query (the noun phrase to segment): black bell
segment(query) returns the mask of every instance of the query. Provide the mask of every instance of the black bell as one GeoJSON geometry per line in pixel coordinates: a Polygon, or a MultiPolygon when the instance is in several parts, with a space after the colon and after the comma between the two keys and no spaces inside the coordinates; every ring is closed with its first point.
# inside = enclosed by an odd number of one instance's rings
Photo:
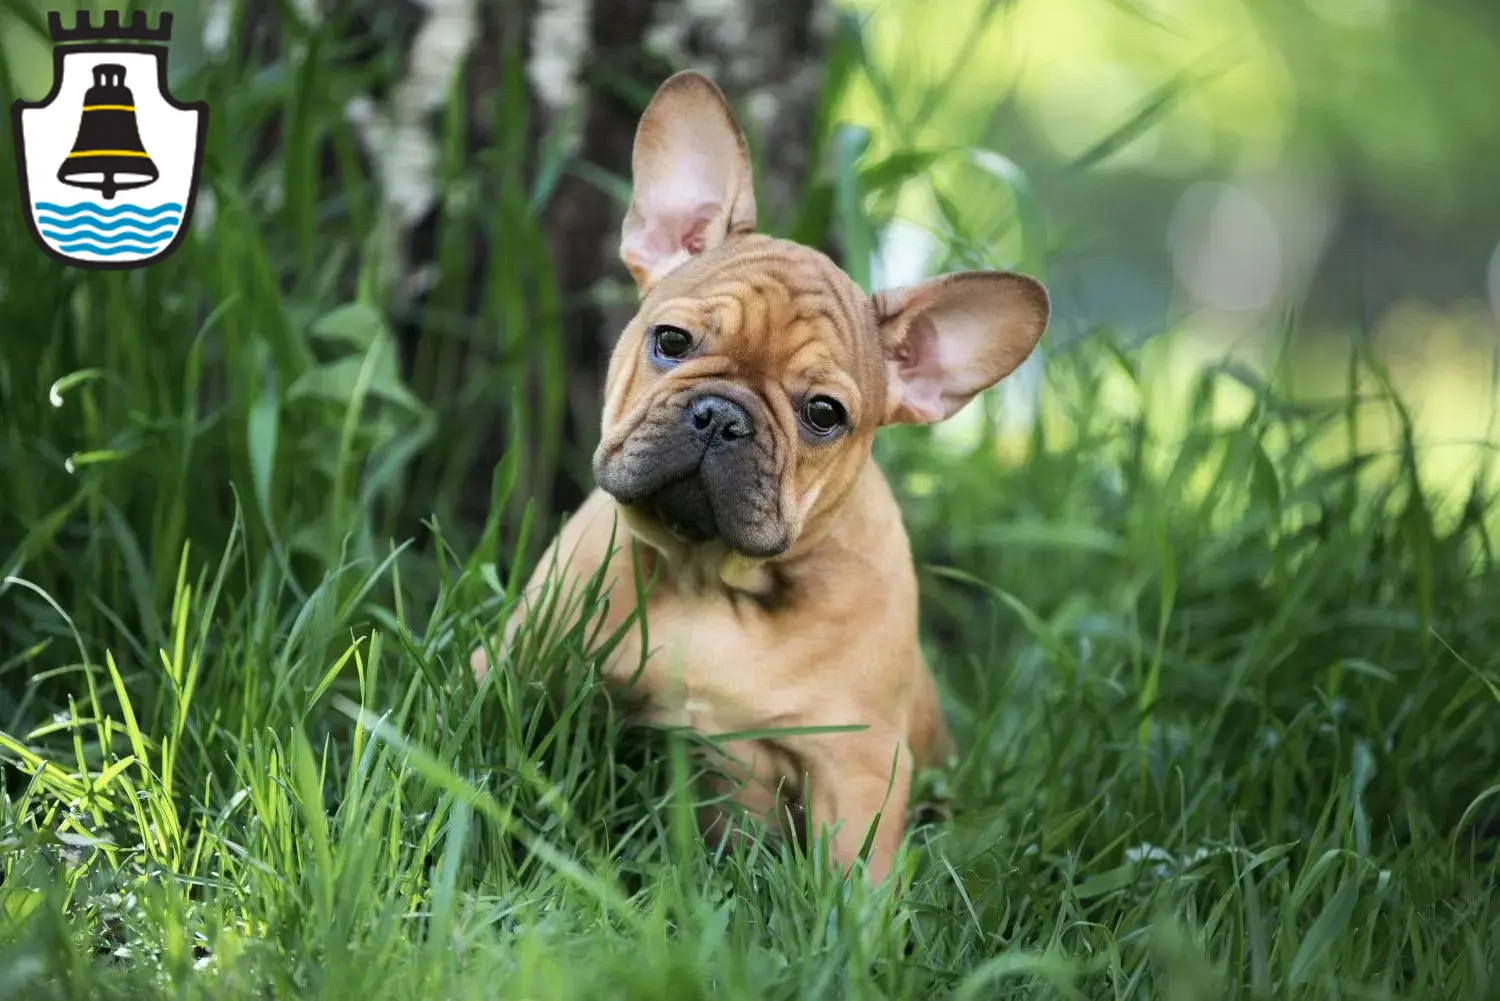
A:
{"type": "Polygon", "coordinates": [[[57,180],[73,186],[98,190],[106,200],[112,199],[116,192],[146,186],[159,179],[159,171],[145,150],[138,131],[133,94],[125,85],[125,67],[115,64],[102,64],[93,67],[94,85],[86,92],[81,122],[72,150],[57,172],[57,180]]]}

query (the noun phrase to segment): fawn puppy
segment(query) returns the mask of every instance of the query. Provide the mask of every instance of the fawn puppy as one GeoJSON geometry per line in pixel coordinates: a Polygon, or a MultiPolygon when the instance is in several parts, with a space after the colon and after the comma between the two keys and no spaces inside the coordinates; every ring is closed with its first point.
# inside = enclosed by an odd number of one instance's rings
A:
{"type": "MultiPolygon", "coordinates": [[[[663,83],[639,122],[633,153],[632,196],[619,251],[641,294],[639,310],[620,337],[608,366],[601,441],[592,461],[598,487],[562,528],[538,567],[502,642],[507,646],[544,586],[569,591],[602,568],[610,597],[602,628],[609,634],[636,609],[636,573],[656,581],[643,600],[651,651],[641,666],[639,635],[627,636],[604,669],[607,680],[632,684],[648,720],[715,733],[844,726],[841,732],[775,736],[731,746],[730,791],[737,802],[784,832],[788,806],[802,807],[813,831],[829,826],[832,861],[848,869],[876,821],[866,873],[882,882],[904,837],[913,771],[947,753],[948,735],[918,639],[918,595],[910,545],[892,492],[872,457],[873,438],[887,424],[942,422],[1014,370],[1033,351],[1049,320],[1049,298],[1037,280],[1007,272],[963,272],[868,296],[822,252],[758,233],[746,141],[720,91],[703,75],[682,71],[663,83]]],[[[481,647],[471,665],[481,679],[490,664],[481,647]]]]}

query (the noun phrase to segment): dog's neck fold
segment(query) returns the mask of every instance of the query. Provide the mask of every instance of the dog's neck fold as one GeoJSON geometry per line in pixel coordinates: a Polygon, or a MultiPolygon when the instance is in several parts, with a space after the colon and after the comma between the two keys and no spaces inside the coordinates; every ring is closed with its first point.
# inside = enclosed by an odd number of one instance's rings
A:
{"type": "Polygon", "coordinates": [[[853,477],[847,488],[814,518],[806,522],[786,552],[771,558],[750,557],[731,549],[719,540],[700,545],[689,545],[665,533],[656,523],[635,517],[627,507],[616,506],[649,561],[648,567],[659,571],[658,586],[665,586],[679,594],[704,597],[730,592],[748,596],[764,607],[791,582],[804,575],[805,569],[821,563],[830,552],[861,548],[856,537],[870,528],[871,504],[878,508],[877,495],[881,475],[872,458],[867,456],[859,473],[853,477]]]}

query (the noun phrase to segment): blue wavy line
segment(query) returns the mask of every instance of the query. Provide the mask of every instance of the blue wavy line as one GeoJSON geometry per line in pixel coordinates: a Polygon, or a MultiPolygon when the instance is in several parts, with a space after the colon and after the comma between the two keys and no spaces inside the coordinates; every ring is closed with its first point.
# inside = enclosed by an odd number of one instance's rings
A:
{"type": "Polygon", "coordinates": [[[66,253],[76,253],[81,251],[104,256],[112,256],[124,253],[150,254],[156,251],[159,245],[150,247],[131,244],[104,248],[90,242],[76,242],[78,243],[59,244],[59,249],[66,253]]]}
{"type": "Polygon", "coordinates": [[[157,245],[170,239],[175,231],[171,231],[157,235],[142,235],[131,233],[125,233],[114,235],[106,235],[87,232],[62,232],[43,228],[42,233],[44,237],[57,241],[91,241],[103,245],[112,245],[126,243],[150,244],[157,245]]]}
{"type": "Polygon", "coordinates": [[[159,221],[120,220],[115,222],[103,222],[86,219],[66,220],[51,216],[39,216],[37,220],[39,225],[45,227],[49,226],[65,230],[86,229],[104,234],[123,229],[132,229],[144,232],[154,232],[163,229],[175,229],[180,220],[177,216],[159,221]]]}
{"type": "Polygon", "coordinates": [[[49,202],[37,202],[34,207],[39,211],[49,211],[64,215],[72,215],[84,212],[92,212],[106,217],[129,213],[148,216],[160,215],[165,212],[181,212],[183,205],[173,202],[149,208],[132,205],[123,205],[112,207],[107,207],[92,203],[77,203],[67,206],[49,202]]]}
{"type": "Polygon", "coordinates": [[[181,221],[180,217],[171,216],[156,220],[146,220],[126,219],[110,222],[89,217],[80,217],[71,220],[42,214],[36,218],[38,226],[48,226],[66,229],[91,228],[102,233],[123,229],[134,229],[148,231],[153,231],[165,226],[177,228],[181,221]]]}

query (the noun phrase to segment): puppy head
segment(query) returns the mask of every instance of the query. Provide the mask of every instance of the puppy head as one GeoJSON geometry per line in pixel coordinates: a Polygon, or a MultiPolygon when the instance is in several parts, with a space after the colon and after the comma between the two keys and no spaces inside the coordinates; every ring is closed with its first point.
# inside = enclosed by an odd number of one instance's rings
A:
{"type": "Polygon", "coordinates": [[[885,424],[942,422],[1016,368],[1033,351],[1049,319],[1048,297],[1040,284],[1024,276],[999,272],[960,272],[869,297],[824,254],[802,245],[755,234],[756,210],[745,140],[719,90],[702,75],[684,71],[665,81],[642,117],[634,143],[632,200],[622,228],[621,257],[643,293],[640,309],[620,338],[609,365],[600,445],[593,459],[598,485],[620,504],[635,534],[668,554],[711,544],[754,561],[781,556],[834,516],[870,455],[874,434],[885,424]]]}

